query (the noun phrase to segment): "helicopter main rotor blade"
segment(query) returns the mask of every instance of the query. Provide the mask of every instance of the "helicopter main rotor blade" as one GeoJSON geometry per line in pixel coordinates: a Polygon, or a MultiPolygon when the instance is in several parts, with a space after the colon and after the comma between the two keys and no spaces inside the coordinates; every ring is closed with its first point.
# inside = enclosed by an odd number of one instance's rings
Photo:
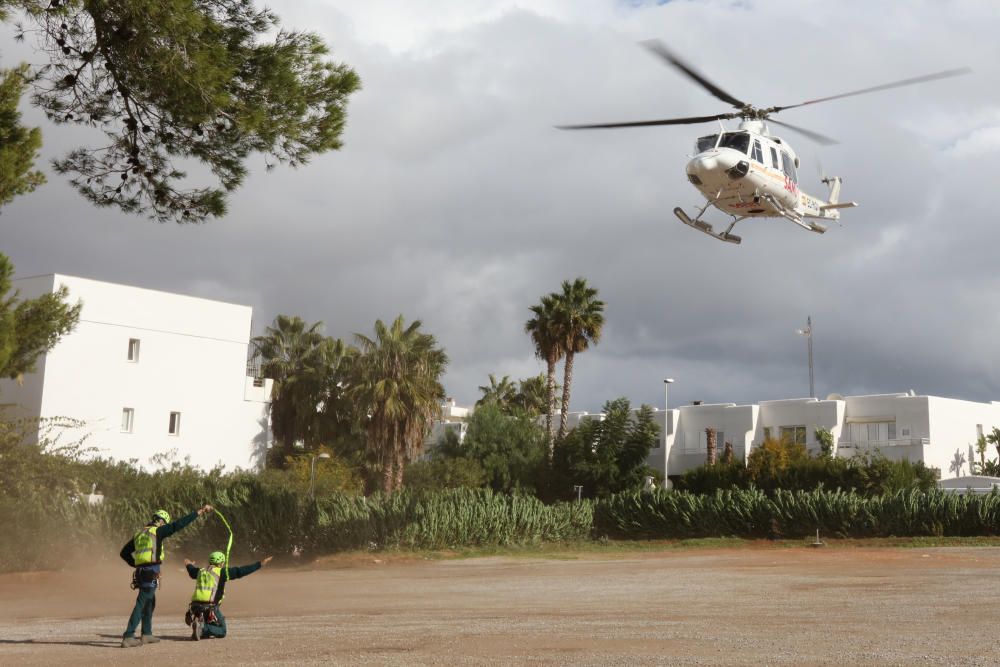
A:
{"type": "Polygon", "coordinates": [[[773,107],[767,110],[770,114],[788,109],[869,93],[947,78],[968,74],[972,71],[969,67],[965,67],[897,81],[859,90],[816,99],[793,105],[773,107]]]}
{"type": "Polygon", "coordinates": [[[805,136],[822,145],[836,145],[838,141],[816,132],[794,125],[769,118],[767,122],[771,124],[782,126],[805,136]]]}
{"type": "Polygon", "coordinates": [[[732,105],[737,108],[744,108],[747,104],[728,93],[702,75],[680,58],[667,49],[665,45],[658,40],[647,40],[640,43],[646,48],[678,69],[719,99],[732,105]]]}
{"type": "Polygon", "coordinates": [[[738,117],[739,114],[730,113],[707,116],[641,121],[612,123],[555,126],[559,129],[567,130],[588,129],[603,129],[652,126],[696,124],[738,117]]]}

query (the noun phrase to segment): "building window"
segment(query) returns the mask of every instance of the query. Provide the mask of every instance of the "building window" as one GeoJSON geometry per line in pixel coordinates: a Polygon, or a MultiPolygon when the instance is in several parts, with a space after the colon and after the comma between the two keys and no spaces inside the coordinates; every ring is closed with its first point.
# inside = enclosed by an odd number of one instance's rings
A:
{"type": "Polygon", "coordinates": [[[180,412],[170,412],[168,431],[169,435],[179,435],[180,426],[181,414],[180,412]]]}
{"type": "Polygon", "coordinates": [[[887,428],[888,440],[893,441],[891,440],[896,440],[896,422],[889,422],[887,428]]]}
{"type": "Polygon", "coordinates": [[[782,426],[780,430],[780,436],[783,441],[786,440],[791,443],[806,445],[806,426],[782,426]]]}
{"type": "Polygon", "coordinates": [[[125,433],[133,433],[134,415],[134,409],[126,407],[122,411],[121,431],[125,433]]]}
{"type": "Polygon", "coordinates": [[[128,347],[127,360],[130,362],[139,362],[140,339],[130,338],[129,340],[128,347]]]}
{"type": "Polygon", "coordinates": [[[764,427],[763,430],[764,440],[770,440],[772,437],[772,431],[771,427],[764,427]]]}

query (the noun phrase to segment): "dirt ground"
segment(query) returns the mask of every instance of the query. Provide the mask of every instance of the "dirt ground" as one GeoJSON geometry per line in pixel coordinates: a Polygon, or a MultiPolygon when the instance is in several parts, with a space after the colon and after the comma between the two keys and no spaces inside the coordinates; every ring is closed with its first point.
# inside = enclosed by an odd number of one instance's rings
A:
{"type": "Polygon", "coordinates": [[[605,557],[588,554],[562,559],[489,558],[437,561],[387,561],[376,557],[326,562],[307,568],[269,568],[229,585],[224,606],[229,623],[229,638],[192,643],[182,619],[193,585],[177,562],[167,566],[153,624],[162,643],[125,650],[117,646],[135,596],[128,586],[130,574],[124,566],[0,576],[0,665],[231,665],[825,665],[1000,665],[995,629],[1000,589],[1000,549],[994,548],[775,548],[679,550],[605,557]]]}

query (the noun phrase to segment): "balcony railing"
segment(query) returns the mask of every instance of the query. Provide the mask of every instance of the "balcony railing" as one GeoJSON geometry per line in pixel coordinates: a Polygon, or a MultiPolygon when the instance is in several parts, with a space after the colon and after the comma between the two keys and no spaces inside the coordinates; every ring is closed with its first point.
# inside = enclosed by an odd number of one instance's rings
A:
{"type": "Polygon", "coordinates": [[[851,449],[877,449],[904,446],[925,446],[929,445],[929,438],[899,438],[891,440],[871,441],[850,441],[840,440],[838,444],[838,448],[851,449]]]}
{"type": "MultiPolygon", "coordinates": [[[[696,446],[691,447],[685,446],[680,448],[683,454],[688,455],[698,454],[707,455],[707,448],[696,446]]],[[[742,455],[743,447],[734,445],[733,448],[734,455],[742,455]]],[[[723,445],[722,446],[717,447],[717,456],[720,460],[725,449],[723,445]]]]}

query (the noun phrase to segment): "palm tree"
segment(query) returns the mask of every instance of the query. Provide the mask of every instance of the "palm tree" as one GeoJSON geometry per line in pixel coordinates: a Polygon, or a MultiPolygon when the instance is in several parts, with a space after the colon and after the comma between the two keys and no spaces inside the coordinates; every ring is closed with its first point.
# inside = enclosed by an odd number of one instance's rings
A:
{"type": "Polygon", "coordinates": [[[563,280],[561,293],[553,295],[555,302],[555,327],[558,343],[565,357],[563,391],[558,440],[565,436],[569,409],[574,356],[578,353],[585,351],[593,344],[599,342],[604,322],[604,302],[597,299],[598,291],[588,286],[585,279],[577,278],[572,282],[563,280]]]}
{"type": "Polygon", "coordinates": [[[552,421],[552,415],[555,403],[556,365],[563,355],[563,351],[558,334],[556,319],[556,300],[555,295],[551,294],[542,297],[539,304],[529,307],[534,316],[525,323],[525,330],[530,336],[535,347],[536,356],[546,362],[546,433],[549,451],[550,462],[553,454],[552,421]]]}
{"type": "MultiPolygon", "coordinates": [[[[516,407],[531,415],[542,415],[546,409],[547,383],[546,375],[543,373],[538,375],[520,380],[514,403],[516,407]]],[[[553,393],[559,389],[557,384],[553,393]]]]}
{"type": "Polygon", "coordinates": [[[478,386],[483,395],[475,404],[477,407],[489,403],[495,403],[504,412],[509,412],[517,400],[517,390],[515,386],[508,375],[504,375],[498,382],[495,376],[492,372],[489,376],[490,385],[484,386],[478,386]]]}
{"type": "Polygon", "coordinates": [[[337,371],[344,353],[343,342],[324,336],[321,331],[322,321],[309,325],[297,316],[279,315],[262,336],[255,337],[252,342],[261,358],[261,375],[273,380],[271,403],[271,417],[273,433],[278,445],[279,465],[285,465],[285,458],[293,453],[297,442],[309,449],[317,445],[325,407],[333,403],[337,371]]]}
{"type": "Polygon", "coordinates": [[[437,347],[433,336],[419,332],[421,322],[417,319],[406,328],[401,314],[388,328],[380,319],[376,321],[374,338],[355,333],[357,349],[353,356],[350,384],[347,390],[366,425],[367,445],[378,458],[381,469],[383,490],[388,494],[401,487],[406,463],[419,455],[432,420],[440,414],[440,404],[445,395],[440,379],[448,360],[444,351],[437,347]]]}

